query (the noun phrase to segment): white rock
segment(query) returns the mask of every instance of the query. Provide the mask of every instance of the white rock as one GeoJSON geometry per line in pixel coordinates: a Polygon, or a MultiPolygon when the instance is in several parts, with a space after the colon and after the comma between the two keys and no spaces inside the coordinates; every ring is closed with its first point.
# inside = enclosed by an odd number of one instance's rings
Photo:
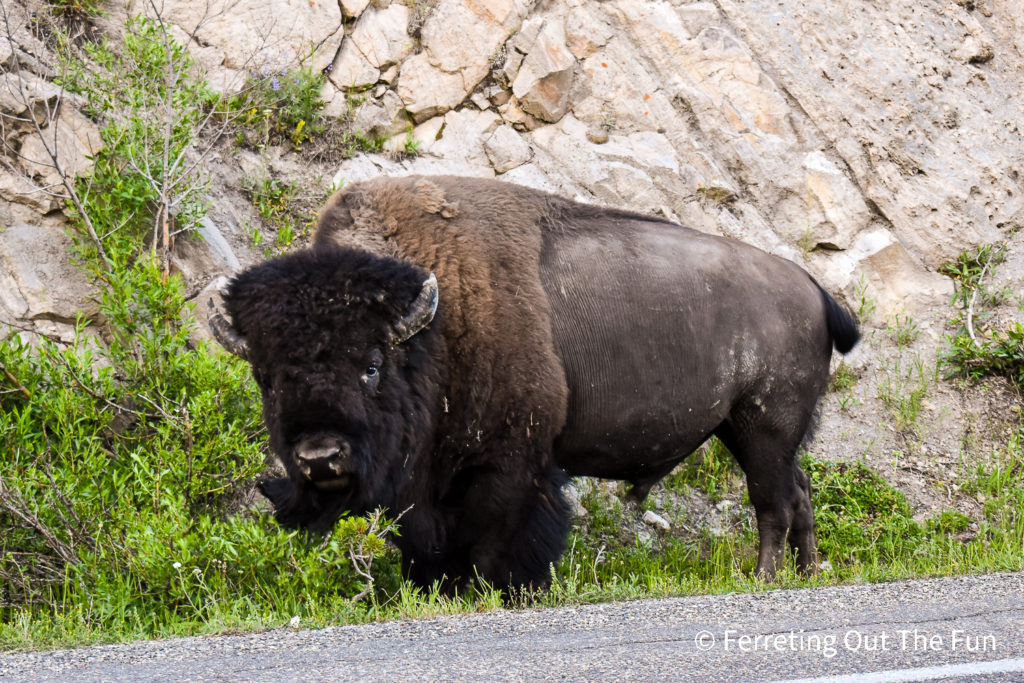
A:
{"type": "Polygon", "coordinates": [[[461,72],[450,73],[433,66],[427,53],[419,53],[405,60],[399,73],[396,91],[403,101],[407,109],[417,122],[421,122],[433,116],[444,113],[462,102],[473,87],[467,88],[461,72]]]}
{"type": "Polygon", "coordinates": [[[72,323],[79,313],[93,318],[99,311],[99,306],[92,294],[94,288],[85,274],[70,262],[71,239],[61,229],[31,225],[18,224],[5,227],[0,234],[0,304],[21,320],[46,319],[72,323]]]}
{"type": "Polygon", "coordinates": [[[414,128],[412,136],[413,141],[417,143],[418,149],[421,153],[429,152],[432,145],[438,139],[440,131],[444,124],[444,116],[439,116],[427,120],[414,128]]]}
{"type": "Polygon", "coordinates": [[[483,142],[501,123],[500,117],[491,110],[479,111],[472,108],[466,108],[448,112],[444,117],[444,125],[440,132],[440,137],[431,146],[430,151],[432,155],[459,162],[482,170],[486,169],[488,174],[493,175],[490,161],[485,151],[483,142]]]}
{"type": "Polygon", "coordinates": [[[376,83],[380,75],[380,71],[367,60],[351,40],[346,40],[333,64],[329,77],[330,81],[340,90],[360,89],[376,83]]]}
{"type": "Polygon", "coordinates": [[[566,500],[570,507],[572,517],[577,518],[583,518],[588,516],[588,512],[581,502],[581,494],[578,488],[571,482],[562,487],[566,500]]]}
{"type": "Polygon", "coordinates": [[[390,137],[406,131],[411,125],[405,116],[402,101],[393,91],[387,90],[381,99],[368,99],[355,110],[351,124],[353,129],[374,137],[390,137]]]}
{"type": "Polygon", "coordinates": [[[566,45],[575,58],[584,58],[606,44],[614,34],[614,29],[608,21],[603,18],[596,8],[586,5],[571,9],[566,19],[565,26],[566,45]]]}
{"type": "Polygon", "coordinates": [[[530,146],[510,125],[498,126],[483,142],[484,150],[496,173],[503,173],[529,162],[533,157],[533,152],[530,146]]]}
{"type": "Polygon", "coordinates": [[[487,75],[500,55],[503,44],[513,30],[517,29],[529,4],[526,0],[492,0],[477,3],[464,0],[443,0],[426,21],[420,34],[424,51],[404,61],[399,77],[398,92],[417,121],[445,112],[464,100],[487,75]]]}
{"type": "Polygon", "coordinates": [[[67,103],[63,103],[58,117],[44,130],[45,142],[36,134],[30,134],[26,136],[19,152],[24,158],[20,160],[22,168],[28,175],[39,178],[42,186],[60,185],[60,175],[54,167],[49,151],[55,152],[59,164],[66,175],[72,177],[90,169],[93,163],[88,157],[97,153],[102,146],[99,128],[91,121],[67,103]]]}
{"type": "Polygon", "coordinates": [[[413,42],[407,31],[409,20],[409,8],[400,3],[393,3],[385,9],[380,10],[373,8],[363,13],[348,39],[370,65],[379,69],[388,67],[404,59],[412,50],[413,42]]]}
{"type": "Polygon", "coordinates": [[[63,89],[28,72],[24,72],[19,75],[8,72],[0,75],[0,111],[15,117],[24,117],[31,115],[44,126],[48,119],[56,114],[56,107],[63,89]]]}
{"type": "Polygon", "coordinates": [[[555,122],[567,112],[569,91],[573,82],[575,58],[566,45],[564,21],[561,17],[553,17],[544,23],[534,43],[527,48],[526,56],[512,85],[512,92],[520,101],[523,110],[545,121],[555,122]]]}
{"type": "Polygon", "coordinates": [[[641,520],[646,524],[655,528],[663,532],[669,531],[671,527],[670,523],[663,517],[656,513],[650,510],[646,510],[641,520]]]}
{"type": "Polygon", "coordinates": [[[857,234],[872,222],[873,216],[862,195],[853,183],[819,150],[805,155],[803,162],[808,203],[807,238],[813,245],[821,245],[831,249],[847,249],[857,234]]]}
{"type": "MultiPolygon", "coordinates": [[[[156,4],[163,22],[178,27],[187,34],[195,33],[197,39],[190,44],[223,49],[223,67],[236,70],[260,72],[266,66],[271,72],[297,64],[310,55],[310,46],[317,46],[314,68],[322,68],[335,53],[343,35],[341,5],[337,2],[310,2],[306,0],[254,0],[225,7],[225,3],[195,2],[191,0],[166,0],[156,4]]],[[[152,17],[153,9],[149,3],[134,3],[132,10],[152,17]]]]}
{"type": "Polygon", "coordinates": [[[341,6],[342,12],[345,17],[352,18],[359,17],[369,4],[370,0],[339,0],[341,6]]]}

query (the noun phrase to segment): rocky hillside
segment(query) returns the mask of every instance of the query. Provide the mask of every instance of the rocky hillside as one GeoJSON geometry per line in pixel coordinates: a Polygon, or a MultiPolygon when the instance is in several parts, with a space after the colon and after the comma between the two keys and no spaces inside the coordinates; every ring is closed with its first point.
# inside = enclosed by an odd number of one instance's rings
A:
{"type": "MultiPolygon", "coordinates": [[[[387,139],[380,150],[328,165],[287,144],[260,148],[220,144],[204,159],[213,205],[201,232],[206,244],[181,240],[173,260],[194,295],[212,279],[264,257],[251,236],[260,219],[241,185],[255,174],[301,182],[318,199],[332,186],[382,174],[439,173],[496,177],[593,202],[658,214],[700,229],[738,238],[799,262],[863,316],[871,334],[850,363],[859,382],[831,401],[817,446],[828,455],[874,459],[924,507],[953,477],[969,432],[997,442],[1015,417],[1006,407],[1020,399],[1006,388],[970,392],[937,380],[935,353],[944,347],[955,283],[938,269],[979,244],[1009,242],[1009,256],[996,274],[998,286],[1020,293],[1023,268],[1018,229],[1024,219],[1024,2],[1017,0],[941,0],[873,2],[622,0],[253,0],[236,6],[165,0],[159,14],[201,66],[212,88],[228,93],[306,62],[328,75],[321,94],[328,127],[340,121],[369,140],[387,139]],[[929,388],[919,422],[895,426],[883,392],[903,395],[918,385],[907,369],[916,362],[929,388]],[[926,465],[889,465],[893,449],[925,459],[926,465]],[[904,344],[893,337],[909,321],[914,333],[904,344]]],[[[96,313],[88,281],[68,262],[63,201],[46,191],[59,183],[25,113],[33,106],[46,121],[64,170],[85,170],[99,137],[77,101],[53,85],[58,66],[34,25],[35,3],[3,0],[8,35],[0,37],[0,100],[7,153],[0,184],[0,323],[65,337],[77,312],[96,313]]],[[[81,30],[119,37],[129,14],[155,14],[150,3],[103,3],[104,13],[81,30]]],[[[999,314],[1020,321],[1020,302],[1008,298],[999,314]]]]}

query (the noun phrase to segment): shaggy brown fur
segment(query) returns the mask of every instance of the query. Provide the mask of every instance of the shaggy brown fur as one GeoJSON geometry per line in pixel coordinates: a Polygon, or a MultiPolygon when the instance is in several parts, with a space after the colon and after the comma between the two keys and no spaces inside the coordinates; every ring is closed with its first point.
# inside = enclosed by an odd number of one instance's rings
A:
{"type": "Polygon", "coordinates": [[[411,176],[402,178],[380,178],[351,185],[332,196],[319,216],[313,243],[354,247],[412,262],[437,275],[444,312],[444,335],[449,343],[450,373],[448,416],[457,416],[460,422],[445,430],[458,449],[474,450],[483,438],[507,439],[510,450],[519,456],[525,440],[547,452],[565,422],[567,399],[566,378],[552,339],[551,309],[540,280],[539,265],[543,243],[542,226],[552,218],[540,197],[559,199],[514,185],[472,178],[411,176]]]}

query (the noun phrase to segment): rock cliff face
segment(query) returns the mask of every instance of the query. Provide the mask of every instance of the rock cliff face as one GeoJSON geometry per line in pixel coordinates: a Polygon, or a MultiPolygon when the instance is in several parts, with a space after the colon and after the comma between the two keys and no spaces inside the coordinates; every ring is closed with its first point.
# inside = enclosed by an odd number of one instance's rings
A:
{"type": "MultiPolygon", "coordinates": [[[[201,10],[202,3],[167,0],[162,17],[189,46],[216,88],[238,87],[246,74],[265,66],[308,58],[331,71],[323,95],[332,114],[343,113],[347,95],[357,91],[367,97],[355,113],[356,124],[374,135],[389,135],[398,149],[409,139],[419,144],[420,157],[398,163],[383,156],[361,156],[342,164],[335,179],[351,181],[384,173],[434,172],[494,176],[596,202],[658,213],[701,229],[737,237],[806,264],[831,290],[850,295],[862,275],[878,301],[878,321],[901,309],[912,311],[948,296],[950,283],[934,271],[970,244],[993,241],[1024,220],[1024,130],[1024,2],[1013,0],[878,3],[785,1],[583,0],[345,0],[334,2],[267,0],[220,12],[201,10]]],[[[18,291],[2,297],[8,317],[67,316],[35,297],[17,262],[26,239],[57,245],[62,238],[43,232],[28,237],[15,230],[0,238],[0,251],[18,291]]],[[[49,214],[59,207],[45,193],[33,192],[14,174],[3,172],[0,191],[8,226],[32,222],[31,213],[49,214]]],[[[65,104],[60,143],[72,168],[79,168],[97,140],[93,124],[65,104]]],[[[38,76],[4,74],[0,87],[0,107],[16,116],[21,86],[44,106],[54,87],[38,76]]],[[[43,153],[25,129],[14,135],[14,146],[28,159],[43,153]]],[[[27,32],[15,45],[0,44],[0,61],[6,65],[12,51],[39,49],[27,32]]],[[[43,185],[53,181],[40,169],[27,168],[43,185]]],[[[111,26],[124,18],[112,9],[111,26]]]]}
{"type": "MultiPolygon", "coordinates": [[[[874,305],[869,324],[880,330],[899,311],[921,320],[919,349],[930,363],[941,341],[952,282],[935,270],[972,245],[1010,239],[1010,254],[997,283],[1019,293],[1024,263],[1020,257],[1024,213],[1024,0],[742,0],[339,0],[250,0],[227,9],[184,0],[164,0],[161,17],[189,48],[214,88],[231,92],[253,72],[305,62],[330,74],[322,92],[328,118],[342,116],[370,137],[389,136],[389,151],[419,147],[416,157],[366,153],[325,169],[282,147],[253,152],[222,148],[206,157],[215,209],[200,229],[205,242],[180,241],[174,261],[194,295],[212,279],[263,258],[244,226],[259,219],[237,191],[243,175],[270,168],[279,177],[302,179],[319,196],[334,184],[387,174],[446,173],[500,178],[593,202],[658,214],[702,230],[732,236],[800,262],[830,290],[853,303],[866,290],[874,305]]],[[[0,107],[9,154],[0,172],[0,324],[66,336],[77,312],[95,313],[87,281],[68,261],[62,202],[41,189],[58,182],[24,113],[32,106],[68,170],[86,169],[99,132],[67,95],[57,108],[53,60],[31,28],[32,1],[1,0],[15,40],[0,39],[0,107]],[[14,58],[25,68],[10,74],[14,58]]],[[[839,414],[824,430],[843,439],[825,439],[824,449],[862,452],[883,465],[901,437],[886,432],[887,418],[874,383],[864,381],[855,391],[860,415],[839,414]]],[[[976,402],[947,389],[935,398],[931,432],[923,427],[919,448],[956,460],[962,433],[971,429],[976,402]]],[[[122,5],[111,3],[98,28],[116,36],[127,18],[122,5]]],[[[879,333],[862,344],[877,358],[894,351],[879,333]]],[[[134,3],[127,13],[146,13],[147,3],[134,3]]]]}
{"type": "Polygon", "coordinates": [[[951,283],[933,271],[969,245],[995,240],[1022,220],[1024,188],[1021,178],[1024,63],[1022,3],[899,2],[892,4],[785,2],[582,1],[554,2],[444,0],[416,4],[417,20],[406,40],[394,39],[396,20],[410,15],[405,5],[381,3],[356,14],[333,65],[332,84],[339,89],[383,85],[374,93],[381,104],[394,92],[403,104],[425,157],[399,164],[376,158],[358,158],[340,168],[338,179],[353,180],[378,174],[441,170],[464,174],[491,175],[596,201],[659,213],[702,229],[734,236],[806,263],[832,289],[852,293],[852,283],[863,274],[879,298],[878,317],[947,297],[951,283]],[[370,35],[384,47],[372,51],[361,47],[361,37],[370,35]]]}

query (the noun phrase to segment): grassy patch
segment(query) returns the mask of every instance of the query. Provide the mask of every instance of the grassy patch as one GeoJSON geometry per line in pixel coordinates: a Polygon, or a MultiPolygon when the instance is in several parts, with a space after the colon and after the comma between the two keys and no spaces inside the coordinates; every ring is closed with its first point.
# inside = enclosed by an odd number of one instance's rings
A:
{"type": "Polygon", "coordinates": [[[881,370],[877,387],[878,397],[889,412],[893,420],[893,426],[897,431],[916,430],[918,417],[930,383],[933,378],[931,373],[926,373],[923,361],[916,357],[908,366],[902,358],[897,358],[881,370]]]}

